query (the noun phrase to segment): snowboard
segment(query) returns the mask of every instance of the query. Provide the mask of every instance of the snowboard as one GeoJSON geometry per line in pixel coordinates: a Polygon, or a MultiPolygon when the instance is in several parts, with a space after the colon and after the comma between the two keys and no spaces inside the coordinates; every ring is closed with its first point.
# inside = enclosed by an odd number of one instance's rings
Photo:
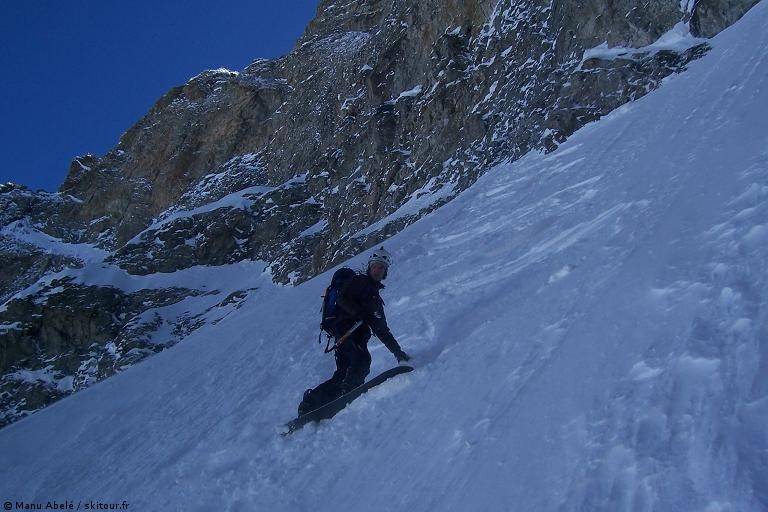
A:
{"type": "Polygon", "coordinates": [[[310,422],[317,422],[324,419],[329,419],[346,407],[351,402],[372,388],[384,382],[390,378],[397,375],[413,371],[415,368],[408,366],[399,366],[390,369],[380,374],[374,378],[338,398],[285,424],[288,430],[280,435],[285,436],[299,429],[310,422]]]}

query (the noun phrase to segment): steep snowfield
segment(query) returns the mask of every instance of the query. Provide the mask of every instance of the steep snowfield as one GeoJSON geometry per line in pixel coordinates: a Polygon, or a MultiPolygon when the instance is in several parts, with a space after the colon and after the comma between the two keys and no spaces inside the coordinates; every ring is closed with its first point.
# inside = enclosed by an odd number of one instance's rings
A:
{"type": "MultiPolygon", "coordinates": [[[[371,391],[333,419],[281,439],[279,425],[292,418],[302,391],[330,375],[334,363],[315,345],[318,301],[329,274],[295,288],[282,288],[250,276],[252,289],[244,306],[174,347],[121,374],[0,431],[0,499],[44,503],[48,500],[131,504],[129,510],[207,510],[334,511],[346,510],[533,511],[759,511],[768,509],[768,282],[768,3],[762,2],[731,28],[713,40],[713,51],[654,93],[583,129],[552,155],[532,154],[515,163],[496,167],[457,199],[386,243],[396,257],[384,296],[392,329],[418,369],[371,391]]],[[[373,339],[374,374],[394,364],[394,358],[373,339]]],[[[350,263],[362,266],[365,253],[350,263]]]]}

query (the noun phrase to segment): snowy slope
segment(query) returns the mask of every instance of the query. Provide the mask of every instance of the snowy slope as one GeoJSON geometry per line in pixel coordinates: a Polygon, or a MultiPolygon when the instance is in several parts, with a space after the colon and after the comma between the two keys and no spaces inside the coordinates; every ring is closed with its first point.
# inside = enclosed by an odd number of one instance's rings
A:
{"type": "MultiPolygon", "coordinates": [[[[531,154],[516,163],[495,168],[454,201],[392,238],[387,245],[396,257],[384,296],[392,329],[418,369],[371,392],[330,421],[281,439],[278,426],[292,417],[302,391],[331,374],[332,362],[315,344],[318,300],[328,274],[295,288],[277,287],[253,277],[247,303],[216,324],[196,331],[188,340],[120,374],[0,431],[3,462],[0,495],[7,500],[130,503],[130,510],[441,510],[759,511],[768,509],[768,282],[768,31],[768,3],[762,2],[731,28],[713,40],[713,51],[657,91],[578,132],[554,154],[531,154]]],[[[373,340],[374,374],[395,363],[390,353],[373,340]]],[[[365,254],[350,263],[362,266],[365,254]]]]}

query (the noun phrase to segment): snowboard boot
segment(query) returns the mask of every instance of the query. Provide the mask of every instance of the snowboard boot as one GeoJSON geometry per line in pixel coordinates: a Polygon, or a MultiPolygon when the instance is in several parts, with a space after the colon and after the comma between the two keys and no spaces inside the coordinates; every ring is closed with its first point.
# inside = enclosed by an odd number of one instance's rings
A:
{"type": "Polygon", "coordinates": [[[298,407],[298,415],[301,416],[309,412],[314,409],[313,405],[312,394],[312,389],[310,388],[305,391],[301,402],[298,407]]]}
{"type": "Polygon", "coordinates": [[[345,395],[363,384],[368,373],[368,369],[366,368],[362,369],[350,368],[339,386],[339,396],[345,395]]]}

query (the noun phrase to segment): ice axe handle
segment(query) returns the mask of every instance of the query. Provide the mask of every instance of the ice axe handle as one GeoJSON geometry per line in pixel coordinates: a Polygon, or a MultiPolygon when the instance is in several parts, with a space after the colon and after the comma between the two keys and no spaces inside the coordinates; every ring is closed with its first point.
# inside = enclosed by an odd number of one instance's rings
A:
{"type": "Polygon", "coordinates": [[[336,346],[340,346],[344,344],[354,331],[363,324],[363,321],[357,321],[344,335],[337,340],[336,345],[336,346]]]}

